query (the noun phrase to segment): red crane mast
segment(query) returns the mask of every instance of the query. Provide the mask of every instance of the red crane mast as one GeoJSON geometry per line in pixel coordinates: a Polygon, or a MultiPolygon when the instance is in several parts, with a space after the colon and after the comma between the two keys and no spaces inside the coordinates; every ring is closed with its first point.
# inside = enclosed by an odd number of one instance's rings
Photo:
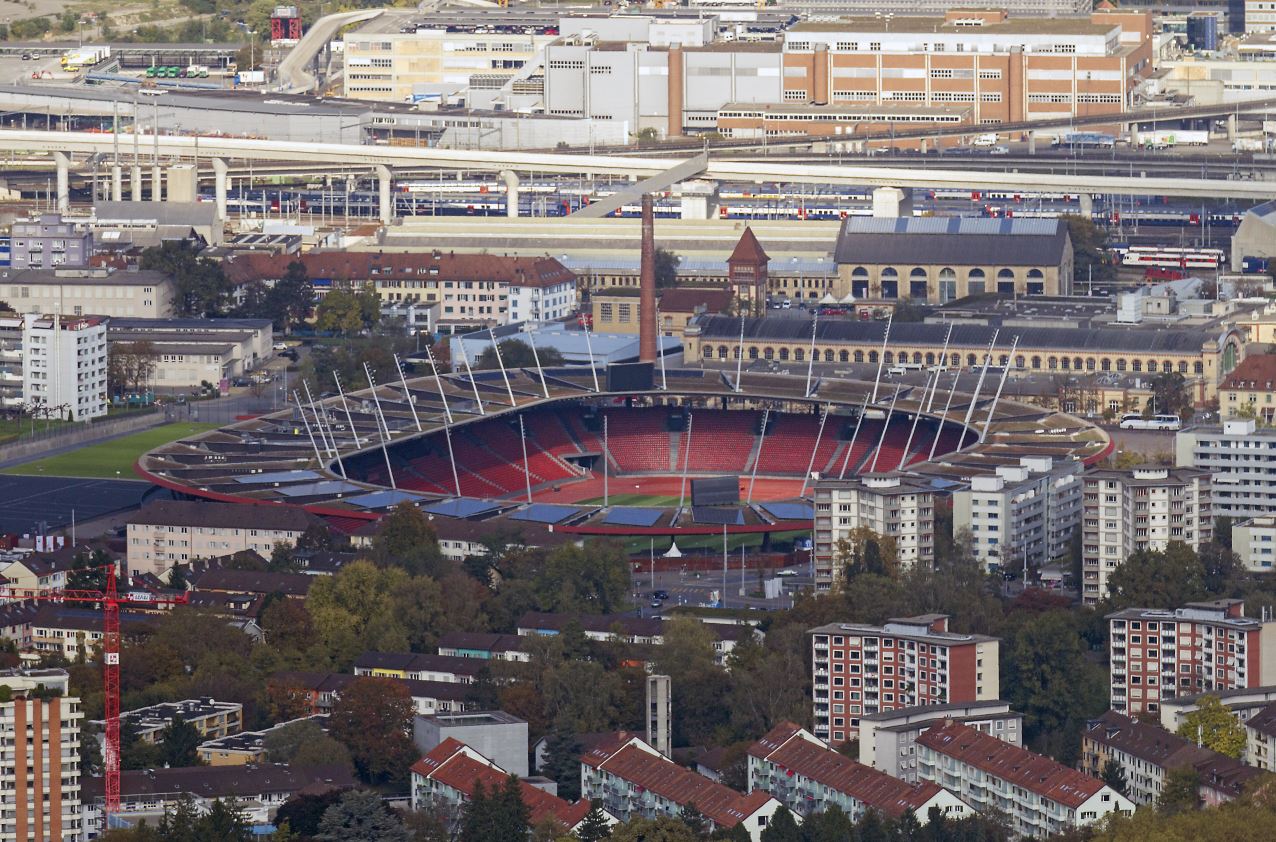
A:
{"type": "Polygon", "coordinates": [[[100,603],[103,611],[103,667],[105,730],[103,761],[105,781],[105,805],[103,827],[109,827],[109,818],[118,813],[120,801],[120,604],[153,606],[185,604],[189,602],[189,595],[163,596],[140,590],[118,593],[116,567],[112,564],[97,568],[106,571],[106,587],[102,590],[68,589],[44,591],[6,586],[0,588],[0,596],[15,600],[92,603],[100,603]]]}

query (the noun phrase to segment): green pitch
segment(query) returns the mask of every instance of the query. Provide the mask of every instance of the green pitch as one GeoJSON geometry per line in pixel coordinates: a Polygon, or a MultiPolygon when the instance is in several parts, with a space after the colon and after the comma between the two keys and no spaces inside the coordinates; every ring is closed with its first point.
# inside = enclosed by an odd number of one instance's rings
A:
{"type": "Polygon", "coordinates": [[[77,477],[135,479],[133,466],[139,457],[150,450],[178,439],[217,428],[216,424],[183,422],[163,425],[108,441],[87,445],[75,450],[4,469],[3,473],[9,474],[77,477]]]}

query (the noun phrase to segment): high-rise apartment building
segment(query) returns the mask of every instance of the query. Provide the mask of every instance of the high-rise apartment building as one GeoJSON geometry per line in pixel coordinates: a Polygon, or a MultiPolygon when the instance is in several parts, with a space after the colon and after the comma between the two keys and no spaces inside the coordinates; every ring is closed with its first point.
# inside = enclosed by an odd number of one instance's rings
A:
{"type": "Polygon", "coordinates": [[[975,556],[988,568],[995,564],[1006,570],[1016,571],[1026,564],[1038,567],[1067,553],[1073,535],[1080,521],[1083,465],[1079,462],[1061,462],[1056,465],[1050,457],[1022,457],[1018,466],[999,466],[994,474],[972,477],[970,487],[953,493],[953,527],[955,532],[968,531],[975,556]]]}
{"type": "Polygon", "coordinates": [[[107,414],[107,356],[106,319],[92,316],[29,315],[24,316],[22,362],[25,403],[30,407],[38,407],[53,418],[86,420],[107,414]]]}
{"type": "Polygon", "coordinates": [[[1129,470],[1100,469],[1085,473],[1083,497],[1083,572],[1082,597],[1085,604],[1096,604],[1108,595],[1108,581],[1113,572],[1136,550],[1164,550],[1171,541],[1182,542],[1196,549],[1212,536],[1211,486],[1209,473],[1191,468],[1146,467],[1129,470]]]}
{"type": "Polygon", "coordinates": [[[1221,426],[1193,427],[1180,431],[1175,438],[1175,464],[1195,468],[1209,473],[1212,479],[1211,508],[1214,515],[1241,519],[1276,513],[1276,428],[1258,428],[1254,419],[1225,420],[1221,426]]]}
{"type": "Polygon", "coordinates": [[[1222,600],[1189,604],[1172,610],[1129,609],[1109,615],[1110,708],[1130,716],[1158,711],[1162,700],[1214,691],[1234,690],[1276,684],[1276,620],[1246,618],[1243,600],[1222,600]]]}
{"type": "Polygon", "coordinates": [[[894,540],[899,567],[907,569],[918,563],[930,563],[934,556],[934,490],[927,482],[897,474],[866,474],[854,478],[821,480],[815,483],[814,492],[815,513],[814,548],[817,590],[828,590],[842,577],[844,561],[839,544],[848,539],[854,530],[864,528],[894,540]]]}
{"type": "Polygon", "coordinates": [[[1276,32],[1276,3],[1271,0],[1244,0],[1244,11],[1243,15],[1244,31],[1248,33],[1265,33],[1276,32]]]}
{"type": "Polygon", "coordinates": [[[948,631],[948,615],[931,614],[890,620],[884,625],[832,624],[811,629],[812,643],[814,734],[835,745],[857,738],[862,716],[909,707],[997,699],[999,695],[999,639],[980,635],[957,634],[948,631]]]}
{"type": "Polygon", "coordinates": [[[0,671],[0,687],[7,687],[10,700],[0,702],[0,842],[38,842],[81,839],[83,814],[80,791],[81,712],[79,699],[68,695],[69,677],[65,669],[12,669],[0,671]]]}

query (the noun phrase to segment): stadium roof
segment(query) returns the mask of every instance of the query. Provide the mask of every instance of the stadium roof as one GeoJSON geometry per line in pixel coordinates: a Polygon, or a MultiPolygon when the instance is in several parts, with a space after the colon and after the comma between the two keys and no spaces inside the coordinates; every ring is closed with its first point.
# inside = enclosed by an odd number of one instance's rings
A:
{"type": "MultiPolygon", "coordinates": [[[[1064,351],[1089,351],[1101,349],[1114,351],[1187,353],[1200,351],[1213,338],[1197,329],[1162,328],[1152,329],[1110,328],[1105,329],[1017,326],[1001,329],[1000,344],[1008,349],[1014,335],[1020,338],[1020,350],[1053,349],[1064,351]]],[[[881,344],[886,330],[886,322],[830,319],[818,321],[815,340],[822,343],[881,344]]],[[[745,340],[810,343],[811,323],[805,319],[760,317],[745,320],[745,340]]],[[[949,326],[943,323],[901,322],[891,325],[890,342],[902,345],[942,345],[949,326]]],[[[697,319],[702,340],[739,340],[741,320],[735,317],[705,315],[697,319]]],[[[952,324],[951,346],[987,348],[997,329],[991,326],[974,324],[952,324]]]]}
{"type": "Polygon", "coordinates": [[[1048,266],[1063,263],[1070,243],[1066,223],[1056,219],[996,219],[949,217],[917,217],[895,218],[848,217],[841,226],[834,254],[838,264],[877,264],[882,263],[980,265],[990,264],[1048,266]]]}

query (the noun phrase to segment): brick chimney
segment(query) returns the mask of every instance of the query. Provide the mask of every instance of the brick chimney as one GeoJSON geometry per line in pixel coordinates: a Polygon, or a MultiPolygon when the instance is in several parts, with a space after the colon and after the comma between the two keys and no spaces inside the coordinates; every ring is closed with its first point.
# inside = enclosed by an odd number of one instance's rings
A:
{"type": "Polygon", "coordinates": [[[640,317],[639,334],[639,362],[655,362],[657,358],[656,292],[655,265],[654,222],[653,200],[651,195],[644,193],[641,200],[641,255],[639,312],[640,317]]]}

